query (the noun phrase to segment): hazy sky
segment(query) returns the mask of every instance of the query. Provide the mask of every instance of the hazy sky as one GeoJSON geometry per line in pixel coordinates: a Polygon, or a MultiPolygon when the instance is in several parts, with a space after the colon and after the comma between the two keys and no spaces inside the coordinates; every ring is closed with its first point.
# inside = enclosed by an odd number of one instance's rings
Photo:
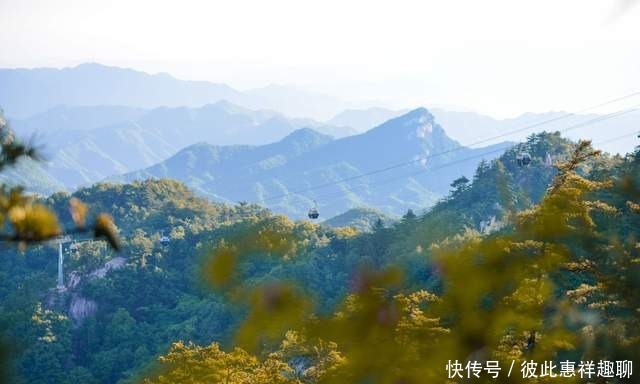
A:
{"type": "MultiPolygon", "coordinates": [[[[272,83],[293,84],[348,100],[373,99],[394,107],[407,107],[436,104],[458,106],[499,116],[508,116],[528,111],[573,110],[640,89],[640,8],[634,0],[434,1],[259,0],[208,1],[0,0],[0,67],[70,66],[89,61],[135,68],[150,72],[168,72],[179,78],[224,82],[241,89],[263,86],[272,83]]],[[[638,99],[627,102],[640,104],[638,99]]]]}

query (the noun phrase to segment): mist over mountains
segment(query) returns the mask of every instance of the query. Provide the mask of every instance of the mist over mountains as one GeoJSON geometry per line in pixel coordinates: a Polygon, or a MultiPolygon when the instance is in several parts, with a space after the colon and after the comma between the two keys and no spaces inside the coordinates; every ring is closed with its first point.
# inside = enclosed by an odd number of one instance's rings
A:
{"type": "Polygon", "coordinates": [[[218,146],[202,143],[187,147],[165,161],[143,170],[127,174],[115,179],[123,181],[143,180],[149,178],[169,178],[181,181],[198,193],[219,201],[253,201],[294,217],[303,217],[315,199],[324,214],[331,216],[354,207],[373,206],[387,214],[398,215],[409,209],[422,209],[430,206],[447,192],[453,179],[462,175],[471,177],[481,159],[489,160],[498,156],[510,143],[477,149],[466,148],[450,138],[427,110],[420,108],[382,124],[364,133],[336,140],[310,129],[298,130],[276,143],[260,146],[218,146]],[[390,172],[381,172],[362,177],[358,175],[392,165],[404,164],[390,172]]]}
{"type": "Polygon", "coordinates": [[[640,27],[640,0],[550,2],[408,1],[403,2],[199,1],[0,0],[0,226],[0,384],[383,384],[525,382],[637,383],[640,339],[640,52],[635,44],[640,27]]]}
{"type": "MultiPolygon", "coordinates": [[[[573,114],[560,111],[555,111],[543,113],[526,113],[516,117],[500,119],[474,112],[457,111],[438,108],[428,108],[440,125],[445,128],[447,135],[466,146],[472,146],[480,141],[482,145],[495,144],[505,140],[516,141],[524,141],[528,135],[544,130],[550,132],[558,130],[563,130],[570,126],[583,124],[603,116],[595,113],[573,114]],[[504,134],[518,130],[517,133],[505,136],[504,134]]],[[[629,113],[609,120],[583,126],[578,129],[567,131],[565,136],[574,140],[585,139],[591,139],[594,145],[607,152],[624,154],[633,150],[634,144],[629,142],[621,141],[607,142],[612,138],[611,133],[615,132],[621,135],[634,132],[640,124],[640,114],[629,113]]],[[[359,132],[363,132],[388,120],[406,113],[406,110],[394,110],[377,107],[362,109],[350,109],[343,111],[327,122],[333,126],[348,126],[359,132]]]]}
{"type": "MultiPolygon", "coordinates": [[[[391,110],[369,103],[350,102],[288,86],[274,85],[240,92],[225,84],[202,81],[188,81],[177,79],[165,73],[152,75],[136,70],[89,63],[70,68],[0,69],[0,106],[12,120],[30,120],[37,114],[51,115],[61,108],[89,107],[83,111],[66,112],[67,117],[66,128],[82,129],[119,123],[126,120],[136,120],[144,110],[166,107],[170,109],[184,107],[197,108],[223,101],[254,111],[276,111],[288,118],[313,120],[334,129],[320,131],[339,137],[365,131],[405,112],[410,109],[391,110]]],[[[526,113],[516,117],[500,119],[474,112],[462,112],[439,108],[428,108],[451,137],[466,145],[535,123],[564,115],[568,112],[526,113]]],[[[608,139],[607,132],[632,132],[640,123],[640,118],[636,113],[567,133],[568,137],[593,139],[596,143],[608,139]]],[[[527,135],[544,129],[551,131],[592,119],[598,114],[576,114],[570,118],[532,128],[506,138],[513,141],[523,140],[527,135]]],[[[624,142],[617,142],[602,146],[605,151],[624,153],[631,151],[634,145],[624,142]]],[[[40,132],[56,124],[50,120],[30,121],[31,128],[39,128],[40,132]]],[[[237,141],[232,144],[258,144],[248,142],[246,135],[243,141],[237,141]]],[[[594,95],[594,101],[603,101],[598,95],[594,95]]],[[[307,127],[317,128],[313,123],[307,127]]]]}
{"type": "Polygon", "coordinates": [[[637,131],[640,124],[640,113],[629,113],[610,119],[584,125],[587,122],[600,118],[605,115],[593,113],[574,114],[561,111],[557,111],[542,113],[526,113],[513,118],[499,119],[476,113],[470,112],[448,111],[440,109],[432,109],[431,111],[436,118],[446,129],[448,134],[465,145],[470,145],[477,142],[482,141],[482,145],[497,143],[504,140],[519,141],[524,141],[527,136],[543,131],[551,132],[559,130],[565,130],[570,127],[579,126],[563,133],[564,136],[573,140],[587,139],[592,140],[594,146],[607,152],[624,154],[632,151],[636,143],[632,140],[623,140],[611,141],[611,139],[621,135],[632,134],[637,131]],[[518,134],[504,135],[519,129],[518,134]]]}
{"type": "MultiPolygon", "coordinates": [[[[566,112],[529,113],[510,119],[497,119],[477,113],[437,109],[393,110],[380,107],[356,107],[335,99],[284,86],[273,86],[241,92],[226,85],[200,81],[183,81],[166,74],[152,75],[138,71],[95,64],[84,64],[73,68],[55,69],[0,69],[0,102],[18,135],[44,145],[45,164],[26,162],[2,177],[4,181],[25,184],[30,190],[44,194],[63,189],[72,190],[104,180],[125,180],[166,177],[183,181],[200,194],[222,201],[255,201],[292,216],[302,217],[315,198],[321,206],[325,218],[355,207],[372,206],[387,214],[400,215],[408,208],[425,209],[447,192],[451,181],[461,175],[470,176],[486,150],[486,160],[498,156],[506,141],[517,141],[534,132],[561,129],[599,117],[595,114],[572,115],[538,127],[536,123],[565,116],[566,112]],[[443,152],[448,153],[420,163],[302,193],[295,192],[443,152]],[[401,172],[431,170],[425,174],[407,177],[401,172]],[[477,142],[488,148],[465,148],[477,142]],[[504,135],[517,129],[522,130],[516,135],[504,135]]],[[[593,138],[596,144],[611,137],[611,132],[630,133],[640,124],[639,115],[631,114],[568,132],[568,138],[593,138]]],[[[632,142],[615,142],[603,148],[615,152],[625,152],[634,147],[632,142]]]]}
{"type": "Polygon", "coordinates": [[[327,96],[312,93],[292,87],[273,85],[243,92],[236,90],[225,84],[202,81],[189,81],[177,79],[166,73],[152,75],[131,69],[106,66],[95,63],[87,63],[70,68],[0,69],[0,104],[11,118],[24,118],[60,105],[81,106],[107,105],[112,106],[122,105],[141,108],[172,107],[198,107],[223,100],[251,109],[268,109],[277,110],[289,116],[327,119],[350,104],[327,96]]]}
{"type": "Polygon", "coordinates": [[[386,121],[408,112],[410,110],[392,110],[380,107],[370,107],[372,108],[360,109],[348,109],[339,113],[326,123],[334,126],[345,127],[350,127],[360,133],[385,122],[386,121]]]}
{"type": "MultiPolygon", "coordinates": [[[[150,110],[123,106],[71,107],[57,107],[23,120],[14,119],[11,124],[18,135],[27,138],[34,135],[37,141],[46,143],[45,154],[48,161],[47,169],[51,176],[70,188],[87,185],[115,174],[119,174],[150,166],[167,158],[186,146],[199,142],[206,142],[221,145],[239,144],[263,144],[276,141],[296,130],[305,127],[312,127],[326,133],[334,134],[338,128],[325,125],[309,119],[289,119],[278,113],[270,111],[253,111],[222,101],[197,108],[179,107],[173,108],[161,107],[150,110]]],[[[342,132],[350,132],[341,128],[342,132]]]]}

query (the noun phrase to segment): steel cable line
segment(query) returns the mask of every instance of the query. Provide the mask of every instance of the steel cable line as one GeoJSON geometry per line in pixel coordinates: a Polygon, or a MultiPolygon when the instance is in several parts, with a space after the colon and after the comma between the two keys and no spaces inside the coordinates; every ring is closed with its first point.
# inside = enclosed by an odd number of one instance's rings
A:
{"type": "MultiPolygon", "coordinates": [[[[396,180],[413,176],[428,172],[428,170],[424,170],[408,174],[384,180],[378,183],[374,183],[373,186],[375,189],[375,186],[388,183],[396,180]]],[[[623,135],[615,137],[611,139],[604,141],[599,142],[592,144],[595,146],[602,145],[621,140],[638,134],[637,130],[623,135]]],[[[334,201],[343,196],[343,193],[332,193],[334,194],[324,196],[329,196],[329,198],[323,198],[323,196],[318,196],[318,198],[322,198],[323,201],[334,201]]],[[[365,185],[360,185],[355,187],[351,189],[357,189],[362,188],[367,186],[365,185]]]]}
{"type": "MultiPolygon", "coordinates": [[[[437,156],[440,156],[471,147],[528,130],[534,128],[547,124],[569,118],[585,112],[639,95],[640,91],[638,91],[579,110],[518,128],[502,134],[480,140],[469,144],[444,151],[424,156],[419,158],[363,173],[347,177],[337,180],[305,188],[272,196],[262,200],[264,202],[270,201],[293,195],[301,194],[310,191],[327,187],[336,184],[388,171],[394,169],[424,161],[437,156]]],[[[603,118],[607,118],[608,114],[591,120],[598,120],[603,118]]]]}
{"type": "MultiPolygon", "coordinates": [[[[425,169],[410,173],[386,179],[382,181],[369,184],[361,184],[349,189],[351,190],[367,187],[374,187],[378,185],[386,184],[393,181],[409,177],[426,173],[471,160],[482,158],[490,154],[504,152],[505,148],[499,148],[476,155],[457,160],[442,164],[433,168],[425,169]]],[[[591,119],[587,121],[570,126],[557,131],[563,133],[585,126],[597,123],[603,121],[619,117],[636,111],[640,108],[640,105],[628,109],[619,111],[591,119]]],[[[316,200],[330,201],[338,197],[341,197],[345,193],[332,193],[330,194],[314,196],[316,200]]],[[[608,143],[607,141],[596,144],[600,145],[608,143]]],[[[613,141],[621,139],[617,137],[613,139],[613,141]]],[[[625,134],[623,137],[629,136],[629,134],[625,134]]]]}

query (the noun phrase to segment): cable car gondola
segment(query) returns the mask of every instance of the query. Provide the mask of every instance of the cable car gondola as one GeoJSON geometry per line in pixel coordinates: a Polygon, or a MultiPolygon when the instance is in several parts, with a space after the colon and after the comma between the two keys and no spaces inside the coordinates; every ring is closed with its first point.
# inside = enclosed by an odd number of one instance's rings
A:
{"type": "Polygon", "coordinates": [[[308,217],[313,220],[317,219],[319,217],[319,213],[317,208],[317,204],[314,200],[314,207],[311,208],[308,213],[308,217]]]}
{"type": "Polygon", "coordinates": [[[517,164],[521,167],[525,167],[529,165],[531,162],[531,157],[529,153],[525,152],[520,152],[516,157],[517,164]]]}
{"type": "Polygon", "coordinates": [[[171,240],[169,236],[164,235],[164,234],[162,231],[160,237],[159,241],[161,245],[165,246],[169,244],[171,240]]]}

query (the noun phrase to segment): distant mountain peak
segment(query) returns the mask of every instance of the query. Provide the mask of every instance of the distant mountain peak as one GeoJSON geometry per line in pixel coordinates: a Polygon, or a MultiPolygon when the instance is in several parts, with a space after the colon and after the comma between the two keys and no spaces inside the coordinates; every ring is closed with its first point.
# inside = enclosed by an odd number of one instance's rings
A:
{"type": "Polygon", "coordinates": [[[425,107],[421,107],[410,111],[397,117],[393,118],[382,124],[383,125],[406,126],[415,126],[434,122],[434,117],[425,107]]]}
{"type": "Polygon", "coordinates": [[[434,118],[432,114],[424,107],[420,107],[406,113],[406,114],[400,116],[391,120],[400,120],[405,122],[405,124],[420,124],[426,122],[433,122],[434,118]]]}
{"type": "Polygon", "coordinates": [[[153,74],[142,71],[127,67],[123,67],[107,65],[95,62],[88,62],[79,64],[74,67],[69,67],[61,68],[61,70],[94,72],[97,71],[103,72],[122,73],[133,74],[143,76],[148,76],[154,78],[162,78],[172,80],[178,80],[168,73],[164,72],[153,74]]]}
{"type": "Polygon", "coordinates": [[[213,103],[208,103],[202,106],[200,109],[205,110],[209,109],[212,110],[223,110],[228,113],[240,114],[241,113],[252,113],[253,111],[230,102],[227,100],[220,100],[213,103]]]}
{"type": "Polygon", "coordinates": [[[434,131],[434,127],[441,133],[445,133],[435,122],[433,115],[425,108],[420,107],[407,113],[389,120],[388,121],[373,129],[372,131],[392,131],[396,132],[400,130],[409,137],[425,138],[434,131]]]}
{"type": "Polygon", "coordinates": [[[301,142],[308,143],[312,142],[319,143],[325,143],[333,140],[332,136],[321,133],[313,129],[309,128],[301,128],[292,132],[283,138],[280,142],[301,142]]]}
{"type": "Polygon", "coordinates": [[[89,68],[116,68],[114,67],[110,67],[106,65],[101,64],[96,62],[85,62],[87,63],[83,63],[79,64],[72,68],[78,69],[89,68]]]}
{"type": "Polygon", "coordinates": [[[88,62],[86,63],[81,63],[77,65],[75,67],[71,67],[61,68],[64,69],[125,69],[125,68],[106,65],[94,62],[88,62]]]}
{"type": "MultiPolygon", "coordinates": [[[[297,129],[278,141],[259,146],[208,146],[204,144],[190,146],[169,159],[150,167],[121,176],[119,180],[133,180],[151,177],[165,177],[184,181],[200,194],[223,201],[244,200],[267,204],[277,210],[298,217],[306,215],[313,198],[318,200],[323,217],[329,217],[357,206],[376,206],[386,213],[403,214],[408,208],[419,210],[429,206],[449,190],[450,182],[461,175],[471,177],[482,155],[489,160],[499,155],[493,149],[484,156],[487,149],[460,148],[459,144],[448,137],[436,122],[430,112],[423,108],[419,108],[364,133],[335,140],[310,128],[297,129]],[[406,169],[361,177],[357,175],[408,161],[406,169]],[[300,195],[290,192],[319,186],[326,185],[321,191],[300,195]],[[427,160],[425,157],[435,153],[447,153],[427,160]],[[445,164],[455,165],[442,170],[438,169],[445,164]],[[327,199],[328,194],[339,199],[327,199]]],[[[369,227],[367,217],[376,215],[362,214],[362,210],[350,212],[366,231],[369,227]]]]}

